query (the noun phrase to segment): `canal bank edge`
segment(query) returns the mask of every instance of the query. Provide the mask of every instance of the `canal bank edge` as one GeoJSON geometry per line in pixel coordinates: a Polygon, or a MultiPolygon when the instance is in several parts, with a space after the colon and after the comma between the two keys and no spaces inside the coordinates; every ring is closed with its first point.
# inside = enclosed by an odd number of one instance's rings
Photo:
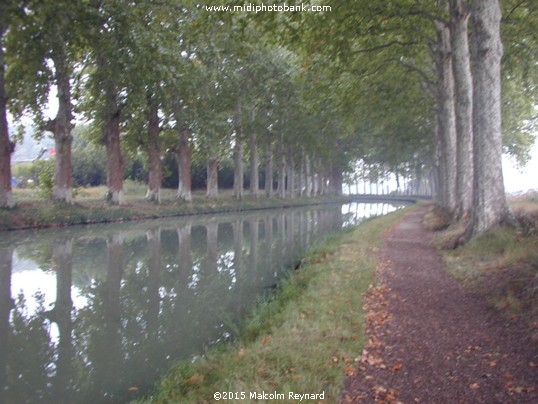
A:
{"type": "Polygon", "coordinates": [[[324,394],[325,399],[337,401],[343,388],[344,378],[356,371],[356,360],[360,357],[365,340],[365,321],[363,309],[363,295],[371,284],[375,283],[374,270],[378,263],[378,252],[381,247],[384,231],[394,225],[414,206],[384,216],[368,220],[357,227],[330,236],[323,242],[309,250],[298,271],[294,271],[270,301],[259,304],[243,326],[236,344],[223,345],[209,349],[204,356],[191,361],[180,361],[158,385],[154,393],[143,402],[165,403],[174,402],[214,402],[214,394],[225,392],[231,393],[271,391],[286,395],[290,392],[301,394],[324,394]]]}
{"type": "Polygon", "coordinates": [[[252,199],[246,198],[239,200],[232,198],[223,198],[216,202],[201,198],[190,203],[171,203],[155,204],[145,201],[134,201],[122,206],[110,205],[102,201],[84,201],[70,205],[48,201],[27,202],[21,203],[10,209],[0,209],[0,232],[4,231],[32,229],[66,227],[66,226],[121,222],[196,215],[228,213],[267,209],[298,207],[334,203],[364,202],[369,203],[375,202],[416,203],[418,198],[407,196],[393,196],[389,195],[381,196],[356,195],[354,196],[331,196],[290,199],[252,199]]]}

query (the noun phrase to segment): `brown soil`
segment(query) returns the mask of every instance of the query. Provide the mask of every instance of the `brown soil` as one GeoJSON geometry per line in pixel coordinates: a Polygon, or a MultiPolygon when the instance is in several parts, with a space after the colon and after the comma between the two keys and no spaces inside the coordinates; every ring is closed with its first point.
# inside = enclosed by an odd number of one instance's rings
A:
{"type": "Polygon", "coordinates": [[[517,321],[504,318],[476,294],[463,288],[446,274],[440,253],[432,245],[434,232],[425,229],[420,222],[429,206],[425,205],[411,213],[385,236],[386,244],[381,254],[382,262],[378,270],[380,285],[371,288],[366,297],[366,305],[369,339],[360,359],[359,368],[347,378],[341,402],[422,403],[538,403],[538,348],[531,338],[527,329],[517,321]]]}

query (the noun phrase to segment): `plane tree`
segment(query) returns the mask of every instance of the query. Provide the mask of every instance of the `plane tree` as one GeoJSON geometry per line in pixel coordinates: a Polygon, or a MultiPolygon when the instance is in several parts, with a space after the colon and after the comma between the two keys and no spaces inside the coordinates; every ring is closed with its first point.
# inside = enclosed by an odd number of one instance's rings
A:
{"type": "Polygon", "coordinates": [[[82,4],[78,1],[65,1],[45,2],[23,1],[16,12],[11,14],[11,24],[6,36],[6,58],[8,65],[6,76],[6,83],[10,99],[11,110],[17,120],[25,114],[33,119],[37,128],[37,137],[43,136],[43,132],[51,132],[54,138],[56,154],[55,172],[52,196],[54,200],[72,203],[73,169],[71,156],[73,119],[73,95],[72,84],[76,77],[75,69],[81,54],[81,40],[86,24],[82,14],[82,4]],[[52,119],[46,116],[49,98],[55,93],[58,105],[56,114],[52,119]]]}
{"type": "Polygon", "coordinates": [[[10,140],[7,117],[7,110],[8,100],[5,79],[6,62],[5,57],[5,45],[6,37],[11,14],[14,10],[14,1],[3,1],[0,5],[0,208],[13,207],[14,203],[12,194],[11,177],[11,155],[14,150],[14,143],[10,140]]]}
{"type": "MultiPolygon", "coordinates": [[[[184,28],[184,20],[171,13],[169,7],[155,6],[149,3],[140,3],[132,12],[129,22],[132,39],[129,57],[124,73],[127,78],[124,116],[125,124],[125,138],[124,143],[133,153],[140,149],[147,155],[148,177],[148,189],[145,199],[159,203],[163,172],[161,159],[163,154],[163,131],[170,128],[170,124],[174,119],[172,110],[177,102],[170,92],[176,84],[176,65],[183,67],[180,43],[181,37],[180,33],[184,28]]],[[[170,143],[170,139],[165,139],[170,143]]]]}
{"type": "Polygon", "coordinates": [[[92,0],[86,6],[86,18],[91,28],[85,37],[85,72],[80,90],[84,97],[80,107],[96,129],[95,140],[105,146],[107,158],[107,200],[111,203],[120,205],[126,203],[123,189],[124,159],[121,143],[121,134],[129,82],[126,72],[135,48],[132,22],[136,8],[136,3],[92,0]]]}
{"type": "MultiPolygon", "coordinates": [[[[379,133],[386,134],[386,119],[398,114],[398,110],[406,110],[406,97],[402,96],[400,82],[411,80],[423,88],[424,96],[415,99],[429,100],[435,107],[427,114],[420,115],[425,121],[416,128],[430,127],[430,161],[437,172],[439,203],[453,212],[460,210],[462,216],[468,209],[470,187],[474,196],[472,206],[471,235],[479,234],[507,219],[508,211],[504,194],[501,162],[502,140],[500,109],[502,99],[500,86],[502,74],[501,65],[502,46],[501,39],[501,5],[499,0],[466,2],[459,1],[417,2],[395,0],[387,2],[357,1],[352,8],[342,4],[334,4],[332,12],[308,17],[299,25],[291,18],[286,33],[291,37],[301,37],[303,47],[311,53],[330,55],[335,61],[330,65],[339,73],[356,75],[355,83],[350,84],[360,97],[365,95],[362,91],[370,81],[385,80],[392,84],[388,92],[371,93],[367,101],[379,107],[381,98],[390,97],[403,102],[394,102],[382,118],[375,121],[370,117],[368,126],[372,134],[379,133]],[[469,102],[469,66],[473,66],[472,73],[472,103],[469,102]],[[472,160],[475,166],[461,164],[457,161],[472,160]],[[472,23],[472,37],[466,31],[468,23],[472,23]],[[458,177],[466,190],[456,187],[458,177]],[[295,31],[300,31],[302,35],[289,35],[295,31]],[[461,54],[454,51],[455,47],[465,52],[461,54]],[[458,210],[464,196],[466,201],[458,210]],[[463,108],[455,110],[456,103],[463,108]],[[469,133],[472,127],[472,139],[469,133]]],[[[510,3],[509,16],[516,19],[531,20],[534,12],[530,2],[510,2],[503,2],[505,9],[510,3]]],[[[529,49],[534,37],[529,29],[525,39],[517,41],[517,50],[529,49]]],[[[413,126],[400,125],[399,137],[387,137],[387,144],[402,136],[404,140],[413,126]]],[[[537,69],[527,56],[523,64],[530,71],[537,69]]],[[[525,81],[520,74],[517,80],[510,80],[514,85],[525,81]]],[[[421,145],[420,137],[413,137],[413,145],[421,145]]],[[[519,142],[521,138],[512,136],[510,141],[519,142]]],[[[417,156],[409,153],[410,163],[417,156]]],[[[425,133],[421,130],[415,130],[420,136],[425,133]]],[[[506,44],[512,46],[508,35],[506,44]]],[[[520,142],[523,149],[528,142],[520,142]]]]}

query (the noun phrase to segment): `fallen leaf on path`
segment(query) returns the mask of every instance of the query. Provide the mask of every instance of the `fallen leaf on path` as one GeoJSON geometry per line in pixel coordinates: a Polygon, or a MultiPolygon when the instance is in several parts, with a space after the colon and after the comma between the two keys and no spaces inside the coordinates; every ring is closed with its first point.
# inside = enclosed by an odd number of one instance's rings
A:
{"type": "Polygon", "coordinates": [[[400,395],[399,391],[390,388],[386,388],[382,386],[374,386],[373,390],[375,394],[375,402],[378,403],[397,403],[396,398],[400,395]]]}
{"type": "Polygon", "coordinates": [[[391,370],[394,372],[401,370],[401,369],[403,365],[400,363],[398,364],[396,364],[391,367],[391,370]]]}
{"type": "Polygon", "coordinates": [[[355,374],[355,367],[351,365],[347,365],[345,366],[344,367],[344,372],[346,375],[347,376],[354,376],[355,374]]]}
{"type": "Polygon", "coordinates": [[[514,380],[510,380],[506,382],[504,386],[505,388],[505,389],[509,390],[511,388],[515,385],[515,381],[514,380]]]}
{"type": "Polygon", "coordinates": [[[371,355],[368,355],[361,360],[362,363],[367,364],[373,366],[380,365],[383,363],[383,359],[382,358],[371,355]]]}
{"type": "Polygon", "coordinates": [[[510,394],[521,394],[527,391],[526,387],[518,386],[516,387],[511,387],[507,389],[510,394]]]}
{"type": "Polygon", "coordinates": [[[470,388],[474,390],[478,390],[480,387],[481,386],[477,383],[473,383],[469,385],[470,388]]]}
{"type": "Polygon", "coordinates": [[[367,348],[377,348],[383,346],[383,344],[379,342],[379,341],[375,336],[371,336],[365,346],[367,348]]]}

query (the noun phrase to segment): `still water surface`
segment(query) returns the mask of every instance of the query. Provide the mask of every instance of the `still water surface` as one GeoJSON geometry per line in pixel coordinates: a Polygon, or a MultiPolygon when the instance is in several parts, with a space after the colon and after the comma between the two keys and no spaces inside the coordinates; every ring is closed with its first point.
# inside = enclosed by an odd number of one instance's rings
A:
{"type": "Polygon", "coordinates": [[[0,234],[0,403],[107,403],[126,402],[147,392],[176,360],[201,355],[207,347],[223,341],[232,340],[239,323],[257,301],[278,284],[279,277],[294,267],[309,246],[327,234],[358,223],[365,218],[397,209],[399,205],[352,203],[344,205],[335,204],[304,208],[268,210],[231,215],[201,216],[120,224],[98,225],[55,230],[9,232],[0,234]]]}

